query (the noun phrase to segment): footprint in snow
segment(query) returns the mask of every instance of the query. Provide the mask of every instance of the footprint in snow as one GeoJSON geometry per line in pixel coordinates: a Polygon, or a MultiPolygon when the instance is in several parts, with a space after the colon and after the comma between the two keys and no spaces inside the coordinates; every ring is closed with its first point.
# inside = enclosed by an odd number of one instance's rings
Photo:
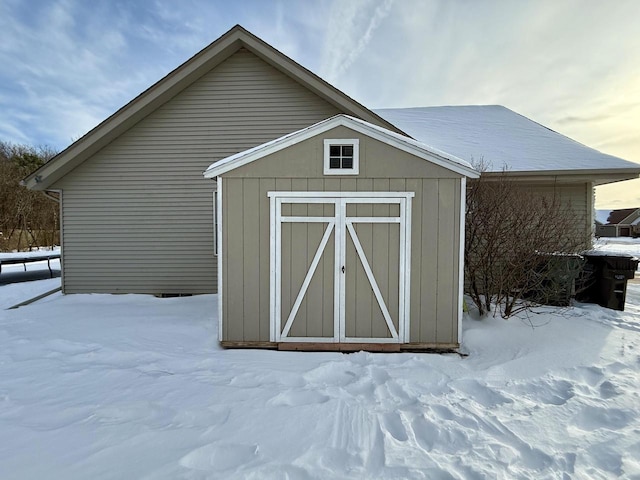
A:
{"type": "Polygon", "coordinates": [[[572,379],[582,381],[586,383],[591,386],[594,386],[600,382],[604,377],[604,373],[602,368],[591,366],[593,367],[578,367],[572,370],[572,379]]]}
{"type": "Polygon", "coordinates": [[[401,417],[398,412],[389,412],[381,415],[380,422],[384,432],[385,431],[394,438],[399,441],[403,442],[408,440],[408,436],[401,417]]]}
{"type": "Polygon", "coordinates": [[[567,403],[567,401],[575,396],[574,386],[571,382],[564,380],[557,380],[553,379],[543,379],[534,382],[521,384],[515,389],[518,394],[532,400],[537,404],[539,403],[547,405],[561,406],[567,403]]]}
{"type": "Polygon", "coordinates": [[[441,428],[437,426],[425,417],[421,416],[415,419],[412,423],[412,428],[416,441],[420,447],[429,452],[433,450],[449,454],[457,454],[472,450],[473,446],[472,442],[465,428],[460,428],[450,424],[445,427],[441,428]]]}
{"type": "Polygon", "coordinates": [[[418,445],[427,451],[431,451],[434,447],[439,437],[440,428],[429,420],[422,416],[415,418],[411,425],[418,445]]]}
{"type": "Polygon", "coordinates": [[[260,454],[258,445],[237,444],[227,443],[213,443],[196,449],[181,458],[180,463],[182,466],[190,469],[204,471],[224,471],[237,468],[241,466],[245,467],[252,464],[259,459],[260,454]]]}
{"type": "Polygon", "coordinates": [[[350,384],[358,377],[357,373],[348,368],[353,365],[347,362],[326,362],[303,375],[304,380],[311,384],[326,386],[344,386],[350,384]]]}
{"type": "Polygon", "coordinates": [[[475,380],[471,379],[463,379],[451,383],[450,386],[458,390],[467,395],[472,400],[486,408],[490,408],[507,403],[512,403],[513,401],[487,386],[482,384],[475,380]]]}
{"type": "Polygon", "coordinates": [[[620,393],[617,389],[614,384],[609,381],[605,381],[599,386],[600,396],[603,399],[608,399],[620,395],[620,393]]]}
{"type": "Polygon", "coordinates": [[[315,391],[309,390],[293,391],[282,392],[276,395],[276,396],[269,400],[268,404],[276,406],[299,406],[326,403],[330,398],[327,396],[315,391]]]}
{"type": "Polygon", "coordinates": [[[615,408],[605,408],[594,406],[586,406],[575,416],[575,426],[580,429],[586,431],[590,431],[602,428],[612,430],[619,430],[627,426],[635,418],[631,412],[615,408]]]}

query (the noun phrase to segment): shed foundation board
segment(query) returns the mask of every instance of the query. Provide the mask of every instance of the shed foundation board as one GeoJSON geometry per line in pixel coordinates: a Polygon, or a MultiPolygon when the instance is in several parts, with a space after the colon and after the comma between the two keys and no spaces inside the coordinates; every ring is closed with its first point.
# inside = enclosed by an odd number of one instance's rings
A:
{"type": "Polygon", "coordinates": [[[236,349],[266,349],[286,351],[346,352],[366,351],[370,352],[389,353],[409,352],[420,353],[457,353],[460,345],[456,343],[447,344],[425,343],[385,344],[363,342],[359,343],[316,343],[300,342],[296,343],[292,342],[245,342],[221,341],[220,344],[223,348],[236,349]]]}

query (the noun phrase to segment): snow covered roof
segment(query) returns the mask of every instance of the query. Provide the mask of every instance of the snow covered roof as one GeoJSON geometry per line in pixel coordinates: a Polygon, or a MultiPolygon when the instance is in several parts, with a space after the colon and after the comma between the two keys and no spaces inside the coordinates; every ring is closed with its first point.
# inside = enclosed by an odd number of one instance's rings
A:
{"type": "Polygon", "coordinates": [[[621,224],[634,224],[629,221],[629,217],[635,214],[640,208],[628,208],[622,209],[611,210],[609,215],[604,223],[612,225],[621,224]]]}
{"type": "Polygon", "coordinates": [[[488,171],[497,172],[507,170],[512,172],[607,171],[625,171],[636,177],[640,174],[640,164],[602,153],[571,139],[502,106],[453,106],[389,109],[373,110],[379,115],[419,141],[473,163],[481,161],[486,164],[488,171]]]}
{"type": "Polygon", "coordinates": [[[204,173],[205,178],[212,178],[245,165],[265,156],[274,153],[290,146],[339,126],[343,126],[388,144],[460,174],[472,178],[476,178],[480,175],[468,162],[446,152],[431,147],[413,139],[354,117],[343,114],[339,114],[310,126],[225,158],[210,165],[204,173]]]}

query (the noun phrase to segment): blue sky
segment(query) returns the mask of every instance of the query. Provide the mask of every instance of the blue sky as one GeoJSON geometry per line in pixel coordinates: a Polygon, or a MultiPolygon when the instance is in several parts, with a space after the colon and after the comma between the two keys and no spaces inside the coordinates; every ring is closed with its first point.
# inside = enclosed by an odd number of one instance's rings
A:
{"type": "MultiPolygon", "coordinates": [[[[640,1],[546,0],[441,0],[203,1],[191,0],[0,0],[0,140],[62,149],[156,81],[238,23],[370,108],[470,104],[502,104],[596,149],[640,163],[640,35],[637,30],[640,13],[640,1]]],[[[640,180],[597,188],[597,207],[640,206],[640,180]]]]}

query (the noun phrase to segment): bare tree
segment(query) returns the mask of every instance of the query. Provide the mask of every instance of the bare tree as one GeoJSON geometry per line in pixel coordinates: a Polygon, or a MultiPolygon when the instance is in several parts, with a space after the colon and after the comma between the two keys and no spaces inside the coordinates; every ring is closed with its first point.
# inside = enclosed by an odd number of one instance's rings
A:
{"type": "Polygon", "coordinates": [[[504,172],[500,176],[489,177],[483,173],[479,179],[470,182],[467,191],[465,254],[465,289],[482,316],[489,313],[494,305],[501,316],[507,318],[521,310],[544,303],[559,304],[567,301],[571,292],[567,290],[581,269],[581,263],[575,253],[589,248],[591,240],[580,217],[570,204],[562,201],[555,189],[549,194],[543,194],[519,184],[504,172]]]}
{"type": "Polygon", "coordinates": [[[0,142],[0,250],[15,250],[31,249],[38,246],[52,246],[58,242],[58,228],[59,224],[57,203],[40,192],[31,191],[20,185],[20,180],[54,156],[54,152],[50,149],[45,147],[37,148],[0,142]]]}

